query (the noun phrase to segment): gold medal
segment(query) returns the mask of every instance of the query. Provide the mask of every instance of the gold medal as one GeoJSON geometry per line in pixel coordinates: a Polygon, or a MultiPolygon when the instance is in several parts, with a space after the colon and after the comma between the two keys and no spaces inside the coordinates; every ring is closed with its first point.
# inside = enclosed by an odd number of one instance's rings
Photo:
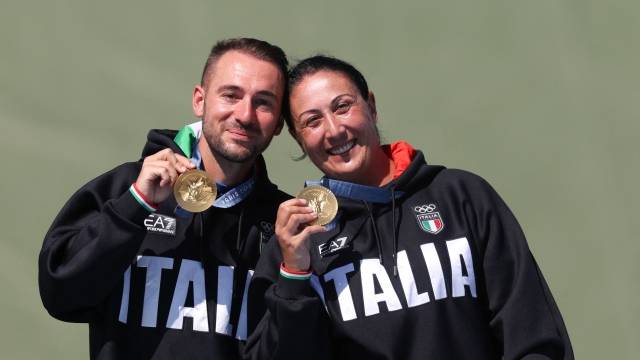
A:
{"type": "Polygon", "coordinates": [[[307,201],[307,206],[312,207],[318,216],[316,220],[309,224],[314,225],[325,225],[331,222],[337,214],[338,204],[336,197],[330,190],[322,186],[314,185],[303,188],[296,197],[307,201]]]}
{"type": "Polygon", "coordinates": [[[217,188],[214,180],[207,172],[200,170],[189,170],[179,176],[174,185],[174,195],[178,204],[184,209],[192,213],[201,212],[211,207],[216,198],[217,192],[217,188]]]}

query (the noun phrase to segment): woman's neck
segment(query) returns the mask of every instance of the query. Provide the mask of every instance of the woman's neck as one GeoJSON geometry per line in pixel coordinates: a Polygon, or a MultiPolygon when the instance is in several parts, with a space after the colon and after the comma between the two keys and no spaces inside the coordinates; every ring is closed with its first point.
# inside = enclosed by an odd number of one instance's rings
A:
{"type": "Polygon", "coordinates": [[[394,162],[383,150],[380,146],[376,146],[372,151],[372,157],[368,169],[359,176],[355,181],[350,181],[359,184],[374,187],[381,187],[394,179],[394,175],[395,167],[394,162]]]}

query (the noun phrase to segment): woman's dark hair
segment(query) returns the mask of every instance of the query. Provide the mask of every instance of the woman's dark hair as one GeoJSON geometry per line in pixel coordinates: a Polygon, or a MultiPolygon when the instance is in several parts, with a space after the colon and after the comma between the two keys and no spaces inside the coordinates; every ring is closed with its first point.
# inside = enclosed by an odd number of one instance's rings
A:
{"type": "MultiPolygon", "coordinates": [[[[291,94],[296,85],[307,76],[312,75],[320,71],[329,71],[338,72],[346,76],[357,88],[364,100],[367,101],[369,89],[366,81],[363,75],[352,65],[344,61],[325,55],[316,55],[302,60],[289,70],[288,89],[287,93],[291,94]]],[[[283,112],[284,118],[289,129],[295,129],[290,111],[283,112]]]]}

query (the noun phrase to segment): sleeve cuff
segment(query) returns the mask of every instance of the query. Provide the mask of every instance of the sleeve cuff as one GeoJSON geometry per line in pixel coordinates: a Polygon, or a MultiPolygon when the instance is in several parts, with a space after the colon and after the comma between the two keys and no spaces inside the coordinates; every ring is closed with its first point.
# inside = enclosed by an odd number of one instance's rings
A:
{"type": "Polygon", "coordinates": [[[124,192],[119,198],[111,200],[104,206],[109,206],[119,218],[125,219],[137,226],[142,227],[144,220],[148,217],[151,212],[145,207],[141,205],[138,199],[130,189],[124,192]]]}
{"type": "Polygon", "coordinates": [[[281,263],[280,270],[280,274],[276,289],[276,294],[282,298],[292,300],[299,300],[311,296],[311,288],[310,281],[312,270],[305,272],[296,272],[288,270],[281,263]]]}
{"type": "Polygon", "coordinates": [[[140,205],[148,211],[153,213],[154,212],[158,209],[158,206],[150,201],[140,192],[135,183],[133,183],[129,189],[129,190],[134,197],[140,205]]]}
{"type": "Polygon", "coordinates": [[[280,268],[280,275],[286,278],[294,280],[309,280],[313,271],[312,268],[305,272],[292,271],[287,269],[284,267],[284,263],[281,263],[280,268]]]}

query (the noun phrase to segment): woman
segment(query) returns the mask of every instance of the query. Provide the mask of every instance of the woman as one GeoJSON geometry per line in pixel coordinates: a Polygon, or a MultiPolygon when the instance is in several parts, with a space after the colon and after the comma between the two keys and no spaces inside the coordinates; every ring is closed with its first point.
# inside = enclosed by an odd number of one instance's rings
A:
{"type": "Polygon", "coordinates": [[[303,151],[326,176],[319,183],[335,192],[339,203],[338,218],[326,226],[309,226],[318,217],[303,199],[292,199],[280,205],[276,227],[277,244],[271,240],[254,273],[250,299],[264,293],[267,313],[261,320],[251,318],[263,309],[250,310],[250,324],[258,327],[248,341],[245,355],[255,359],[518,359],[522,358],[573,359],[573,353],[560,313],[532,256],[516,219],[490,185],[474,174],[427,165],[421,152],[402,142],[381,146],[376,128],[377,116],[374,96],[362,75],[349,64],[329,57],[317,56],[302,61],[291,70],[289,87],[291,116],[287,120],[290,132],[303,151]]]}

